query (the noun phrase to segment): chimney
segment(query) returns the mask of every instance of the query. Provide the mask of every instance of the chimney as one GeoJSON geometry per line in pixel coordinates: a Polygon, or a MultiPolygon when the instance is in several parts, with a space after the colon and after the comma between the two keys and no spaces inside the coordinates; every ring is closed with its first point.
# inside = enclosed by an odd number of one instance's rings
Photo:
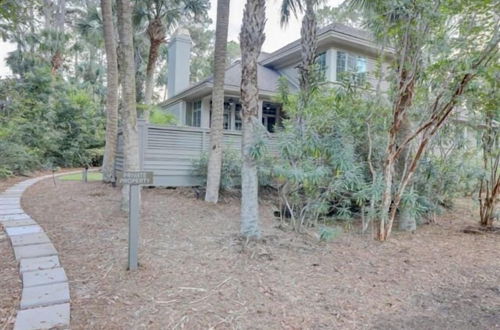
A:
{"type": "Polygon", "coordinates": [[[168,89],[168,98],[173,97],[181,91],[189,87],[190,69],[190,58],[192,42],[189,32],[186,28],[179,27],[174,34],[168,45],[168,79],[167,83],[168,89]]]}

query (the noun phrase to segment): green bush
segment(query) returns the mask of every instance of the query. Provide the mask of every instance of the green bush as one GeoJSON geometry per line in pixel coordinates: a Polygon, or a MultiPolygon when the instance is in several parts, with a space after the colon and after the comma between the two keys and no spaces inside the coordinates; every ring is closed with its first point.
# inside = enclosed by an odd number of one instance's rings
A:
{"type": "MultiPolygon", "coordinates": [[[[240,186],[241,182],[241,157],[237,151],[231,150],[224,150],[222,160],[221,178],[220,189],[222,190],[226,190],[240,186]]],[[[206,186],[208,167],[208,153],[203,153],[201,157],[193,162],[195,175],[201,176],[202,180],[202,185],[206,186]]]]}
{"type": "MultiPolygon", "coordinates": [[[[241,167],[242,163],[241,159],[241,155],[237,150],[228,149],[223,151],[223,156],[221,174],[221,181],[220,190],[227,190],[240,187],[241,183],[241,167]]],[[[264,152],[259,160],[258,174],[259,180],[259,186],[263,187],[272,185],[273,180],[272,167],[273,161],[276,159],[264,152]]],[[[194,174],[200,176],[202,179],[202,185],[206,186],[208,166],[208,153],[203,153],[201,157],[193,161],[194,168],[194,174]]]]}
{"type": "Polygon", "coordinates": [[[25,147],[8,141],[0,141],[0,177],[5,177],[10,176],[14,174],[25,174],[39,167],[40,163],[39,159],[25,147]]]}
{"type": "Polygon", "coordinates": [[[21,79],[8,79],[0,80],[0,95],[6,95],[5,99],[0,99],[0,167],[3,173],[22,174],[38,168],[51,168],[55,166],[66,167],[74,167],[99,163],[101,158],[99,150],[104,147],[104,114],[101,106],[90,91],[59,76],[51,74],[50,67],[41,65],[35,67],[24,75],[21,79]]]}
{"type": "Polygon", "coordinates": [[[154,108],[150,115],[150,123],[160,125],[175,125],[177,124],[177,120],[175,116],[169,113],[166,113],[159,109],[155,108],[154,108]]]}
{"type": "Polygon", "coordinates": [[[149,122],[153,124],[162,125],[177,125],[177,118],[173,114],[164,112],[163,110],[155,106],[143,104],[137,104],[137,110],[139,118],[144,117],[145,110],[149,107],[150,109],[149,118],[149,122]]]}
{"type": "Polygon", "coordinates": [[[280,185],[279,190],[280,201],[283,207],[290,216],[293,229],[300,231],[302,227],[314,224],[324,216],[332,214],[338,219],[348,219],[352,218],[353,203],[355,194],[359,194],[365,183],[363,165],[357,153],[353,131],[350,123],[341,116],[342,111],[349,107],[351,111],[356,111],[349,95],[344,95],[333,89],[327,89],[311,94],[306,105],[301,105],[297,96],[293,95],[282,95],[281,100],[290,115],[290,119],[285,121],[284,129],[277,133],[278,137],[279,155],[274,163],[273,172],[280,185]]]}

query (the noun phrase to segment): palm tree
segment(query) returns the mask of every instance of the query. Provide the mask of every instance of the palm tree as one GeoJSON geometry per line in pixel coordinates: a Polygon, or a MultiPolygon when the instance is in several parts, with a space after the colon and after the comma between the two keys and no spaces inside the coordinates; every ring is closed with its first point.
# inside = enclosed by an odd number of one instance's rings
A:
{"type": "Polygon", "coordinates": [[[147,0],[142,2],[142,6],[137,6],[134,17],[137,25],[145,18],[147,22],[146,32],[150,41],[147,66],[146,70],[145,93],[145,97],[144,101],[147,106],[144,116],[147,121],[149,114],[149,107],[152,103],[152,99],[154,87],[154,76],[158,59],[160,45],[166,41],[167,31],[177,24],[183,17],[191,15],[197,16],[206,12],[208,8],[208,4],[206,0],[185,0],[181,1],[175,0],[147,0]]]}
{"type": "Polygon", "coordinates": [[[217,13],[216,33],[214,57],[214,83],[212,95],[212,116],[210,138],[210,150],[208,163],[207,182],[205,200],[208,202],[217,203],[219,194],[222,160],[223,121],[224,101],[224,82],[226,62],[226,56],[228,29],[228,24],[230,0],[218,0],[217,13]]]}
{"type": "Polygon", "coordinates": [[[104,182],[110,182],[114,181],[114,169],[116,153],[118,118],[118,70],[116,49],[115,40],[115,32],[113,24],[112,5],[111,0],[101,0],[102,17],[104,28],[104,37],[107,61],[107,88],[106,111],[107,115],[106,126],[106,140],[104,153],[102,170],[104,182]]]}
{"type": "Polygon", "coordinates": [[[242,192],[241,203],[241,227],[240,231],[243,236],[247,238],[257,238],[260,236],[258,203],[258,186],[257,165],[253,150],[256,145],[256,137],[259,124],[258,118],[259,102],[258,104],[257,62],[260,54],[262,45],[265,39],[264,29],[266,20],[265,15],[265,0],[247,0],[244,11],[243,20],[240,36],[240,44],[242,57],[241,62],[242,71],[241,82],[242,126],[242,179],[241,188],[242,192]]]}
{"type": "Polygon", "coordinates": [[[53,55],[51,60],[52,68],[52,72],[55,73],[59,70],[62,65],[64,60],[63,56],[64,44],[65,42],[64,29],[66,13],[66,0],[57,0],[55,12],[55,20],[54,29],[56,40],[58,46],[53,55]]]}
{"type": "Polygon", "coordinates": [[[302,21],[301,32],[301,63],[299,66],[299,79],[300,89],[303,97],[307,98],[311,89],[313,80],[315,78],[313,72],[315,62],[317,47],[317,23],[315,9],[316,6],[319,2],[319,0],[283,0],[281,8],[281,22],[282,26],[287,24],[291,15],[294,14],[296,17],[299,12],[305,11],[302,21]]]}
{"type": "MultiPolygon", "coordinates": [[[[124,151],[124,171],[136,171],[140,169],[139,150],[137,123],[137,118],[135,84],[134,48],[133,41],[132,10],[132,3],[128,0],[118,0],[117,3],[119,44],[119,57],[120,62],[119,66],[120,70],[122,90],[122,111],[123,129],[124,151]]],[[[128,210],[129,190],[127,185],[124,185],[122,192],[122,210],[128,210]]]]}

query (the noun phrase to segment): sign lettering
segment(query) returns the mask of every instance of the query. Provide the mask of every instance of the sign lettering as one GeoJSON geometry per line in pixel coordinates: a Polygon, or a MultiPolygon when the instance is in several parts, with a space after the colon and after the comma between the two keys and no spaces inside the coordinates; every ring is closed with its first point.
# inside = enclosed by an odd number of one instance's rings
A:
{"type": "Polygon", "coordinates": [[[139,185],[152,185],[153,183],[153,172],[141,171],[127,171],[129,172],[124,172],[118,173],[117,178],[117,180],[118,184],[139,185]]]}

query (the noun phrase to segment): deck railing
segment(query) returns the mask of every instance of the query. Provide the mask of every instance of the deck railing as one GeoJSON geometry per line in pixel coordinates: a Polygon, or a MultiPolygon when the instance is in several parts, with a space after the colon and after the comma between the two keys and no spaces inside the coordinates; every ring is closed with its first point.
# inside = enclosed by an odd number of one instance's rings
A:
{"type": "MultiPolygon", "coordinates": [[[[204,152],[208,152],[210,141],[210,129],[194,127],[165,126],[146,123],[145,121],[138,121],[140,163],[141,170],[154,172],[154,185],[159,186],[195,186],[200,184],[200,178],[194,172],[193,162],[201,157],[204,152]]],[[[224,148],[239,151],[241,150],[241,131],[224,131],[223,140],[224,148]]],[[[120,172],[123,168],[123,139],[121,133],[118,134],[118,153],[116,163],[116,170],[120,172]]],[[[276,149],[276,139],[270,134],[268,141],[270,150],[276,149]]]]}

